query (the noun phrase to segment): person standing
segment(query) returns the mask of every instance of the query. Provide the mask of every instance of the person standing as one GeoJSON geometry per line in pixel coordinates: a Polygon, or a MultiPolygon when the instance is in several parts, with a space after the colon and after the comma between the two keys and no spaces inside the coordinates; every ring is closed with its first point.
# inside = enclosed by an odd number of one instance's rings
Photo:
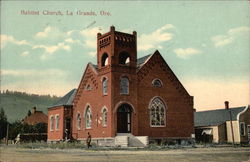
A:
{"type": "Polygon", "coordinates": [[[91,136],[89,132],[88,131],[87,141],[86,139],[87,147],[87,148],[92,147],[91,144],[91,136]]]}

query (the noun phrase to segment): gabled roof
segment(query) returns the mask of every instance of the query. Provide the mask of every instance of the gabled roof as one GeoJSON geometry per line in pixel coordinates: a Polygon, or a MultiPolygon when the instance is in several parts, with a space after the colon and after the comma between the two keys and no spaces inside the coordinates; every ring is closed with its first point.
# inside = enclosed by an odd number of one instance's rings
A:
{"type": "Polygon", "coordinates": [[[23,120],[23,122],[30,125],[34,125],[40,123],[46,123],[48,122],[48,118],[46,114],[45,114],[41,111],[35,111],[35,112],[30,115],[31,116],[26,116],[23,120]]]}
{"type": "Polygon", "coordinates": [[[207,111],[195,112],[194,115],[194,123],[196,127],[199,126],[212,126],[219,125],[227,121],[230,121],[230,116],[229,111],[230,109],[232,116],[232,120],[237,120],[237,115],[245,109],[247,107],[238,107],[234,108],[230,108],[229,110],[226,109],[211,110],[207,111]]]}
{"type": "Polygon", "coordinates": [[[73,89],[69,92],[55,103],[55,104],[50,107],[53,108],[51,107],[61,106],[68,106],[72,105],[74,97],[76,93],[77,89],[73,89]]]}
{"type": "Polygon", "coordinates": [[[147,55],[143,57],[137,59],[137,67],[140,68],[150,57],[151,55],[152,57],[152,54],[148,54],[150,55],[147,55]]]}

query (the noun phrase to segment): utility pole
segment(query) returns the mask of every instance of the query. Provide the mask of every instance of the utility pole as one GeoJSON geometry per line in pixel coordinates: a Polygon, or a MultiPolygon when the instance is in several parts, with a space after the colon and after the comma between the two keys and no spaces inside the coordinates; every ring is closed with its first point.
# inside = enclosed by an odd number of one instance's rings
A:
{"type": "Polygon", "coordinates": [[[229,108],[229,102],[227,101],[225,101],[225,106],[229,113],[230,119],[231,130],[232,136],[233,146],[235,147],[234,133],[233,129],[232,116],[231,110],[229,108]]]}
{"type": "Polygon", "coordinates": [[[7,126],[6,139],[6,145],[8,145],[8,141],[9,133],[9,123],[7,121],[7,126]]]}

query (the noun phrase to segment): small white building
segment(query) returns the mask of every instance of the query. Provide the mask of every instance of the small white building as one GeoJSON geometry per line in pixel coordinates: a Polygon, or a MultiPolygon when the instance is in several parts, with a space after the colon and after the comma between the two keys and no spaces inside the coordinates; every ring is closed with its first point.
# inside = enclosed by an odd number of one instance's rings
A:
{"type": "Polygon", "coordinates": [[[221,109],[205,111],[195,112],[194,114],[195,132],[197,142],[206,140],[206,142],[221,143],[232,143],[234,138],[235,143],[250,143],[250,107],[249,105],[245,107],[239,107],[227,109],[221,109]],[[231,128],[230,115],[231,114],[232,123],[232,127],[231,128]]]}

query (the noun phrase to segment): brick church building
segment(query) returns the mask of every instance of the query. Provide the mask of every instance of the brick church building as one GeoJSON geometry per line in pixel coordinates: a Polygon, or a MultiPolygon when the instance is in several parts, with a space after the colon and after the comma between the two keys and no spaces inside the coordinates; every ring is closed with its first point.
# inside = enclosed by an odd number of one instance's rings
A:
{"type": "Polygon", "coordinates": [[[48,141],[59,141],[68,138],[83,141],[86,139],[88,131],[91,135],[92,141],[100,145],[111,145],[132,146],[136,143],[140,144],[147,145],[149,141],[156,139],[182,139],[186,140],[190,139],[194,133],[193,106],[193,97],[190,96],[157,49],[154,53],[145,56],[141,58],[137,58],[137,34],[135,31],[131,34],[115,31],[115,27],[111,26],[109,32],[104,34],[97,33],[97,65],[88,63],[84,73],[77,89],[74,89],[67,94],[54,105],[48,108],[48,141]]]}

